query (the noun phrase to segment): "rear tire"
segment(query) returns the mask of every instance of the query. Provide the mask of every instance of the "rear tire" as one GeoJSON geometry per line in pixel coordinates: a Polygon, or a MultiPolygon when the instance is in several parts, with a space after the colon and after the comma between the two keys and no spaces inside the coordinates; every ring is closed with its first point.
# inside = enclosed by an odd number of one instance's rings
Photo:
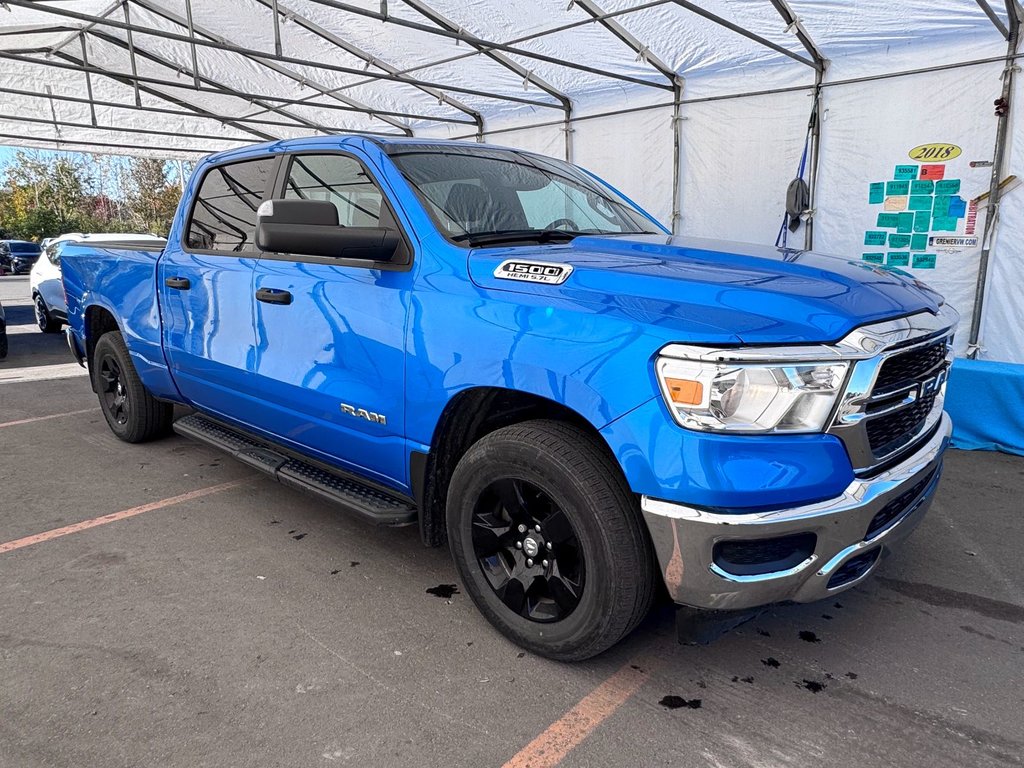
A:
{"type": "Polygon", "coordinates": [[[8,340],[5,322],[0,321],[0,360],[5,359],[8,353],[8,340]]]}
{"type": "Polygon", "coordinates": [[[39,329],[44,333],[56,333],[60,330],[61,326],[60,322],[52,318],[41,295],[37,295],[35,299],[35,315],[39,329]]]}
{"type": "Polygon", "coordinates": [[[559,422],[535,420],[504,428],[485,436],[468,450],[455,469],[448,494],[447,527],[451,551],[467,593],[490,623],[513,642],[540,655],[560,661],[576,661],[595,656],[624,638],[646,615],[653,599],[655,580],[652,553],[636,502],[617,465],[593,437],[578,428],[559,422]]]}
{"type": "Polygon", "coordinates": [[[103,335],[96,344],[90,367],[94,387],[98,395],[102,412],[113,433],[120,439],[130,443],[141,443],[162,437],[169,433],[173,414],[173,406],[156,400],[144,386],[139,378],[121,334],[114,330],[103,335]]]}

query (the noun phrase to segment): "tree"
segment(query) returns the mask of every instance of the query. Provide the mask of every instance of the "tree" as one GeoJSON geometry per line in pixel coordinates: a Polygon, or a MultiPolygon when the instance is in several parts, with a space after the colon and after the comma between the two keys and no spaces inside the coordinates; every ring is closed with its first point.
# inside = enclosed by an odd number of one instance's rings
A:
{"type": "Polygon", "coordinates": [[[134,158],[128,168],[126,198],[134,220],[139,226],[141,231],[167,236],[180,196],[180,188],[169,180],[166,161],[144,158],[134,158]]]}

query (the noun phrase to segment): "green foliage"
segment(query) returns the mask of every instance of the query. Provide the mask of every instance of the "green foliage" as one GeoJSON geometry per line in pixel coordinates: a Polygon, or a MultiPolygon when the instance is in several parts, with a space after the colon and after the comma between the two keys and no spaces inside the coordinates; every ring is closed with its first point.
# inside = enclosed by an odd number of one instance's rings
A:
{"type": "Polygon", "coordinates": [[[66,155],[20,150],[0,172],[0,239],[18,239],[39,240],[69,232],[129,232],[167,235],[180,195],[179,182],[169,178],[167,162],[143,158],[115,158],[90,155],[66,155]]]}

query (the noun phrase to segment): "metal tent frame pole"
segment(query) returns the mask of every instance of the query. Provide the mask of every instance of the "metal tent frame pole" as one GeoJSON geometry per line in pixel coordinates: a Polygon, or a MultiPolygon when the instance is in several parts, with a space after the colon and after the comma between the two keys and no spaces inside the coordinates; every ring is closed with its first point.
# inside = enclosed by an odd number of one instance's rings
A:
{"type": "Polygon", "coordinates": [[[1019,67],[1016,63],[1024,13],[1015,0],[1006,0],[1006,7],[1009,23],[1008,46],[1002,78],[1001,101],[1007,108],[998,118],[992,169],[975,294],[975,299],[972,313],[967,352],[968,358],[976,358],[981,349],[980,338],[991,253],[999,212],[1000,200],[1002,192],[1001,182],[1007,161],[1008,140],[1014,89],[1015,73],[1019,67]]]}

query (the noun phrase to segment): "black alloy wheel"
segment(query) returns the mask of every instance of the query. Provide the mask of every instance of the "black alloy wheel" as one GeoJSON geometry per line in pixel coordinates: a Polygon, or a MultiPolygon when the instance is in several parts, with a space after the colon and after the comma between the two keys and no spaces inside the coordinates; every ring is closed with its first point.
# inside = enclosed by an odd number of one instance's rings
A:
{"type": "Polygon", "coordinates": [[[472,542],[477,561],[485,577],[499,599],[516,614],[535,622],[549,622],[561,620],[573,612],[579,604],[585,586],[586,570],[585,557],[576,533],[567,516],[544,491],[528,481],[511,478],[494,480],[479,498],[472,517],[472,542]]]}
{"type": "Polygon", "coordinates": [[[127,424],[130,413],[130,404],[125,380],[119,362],[111,355],[107,355],[99,363],[100,398],[102,398],[105,408],[114,422],[119,425],[127,424]]]}

